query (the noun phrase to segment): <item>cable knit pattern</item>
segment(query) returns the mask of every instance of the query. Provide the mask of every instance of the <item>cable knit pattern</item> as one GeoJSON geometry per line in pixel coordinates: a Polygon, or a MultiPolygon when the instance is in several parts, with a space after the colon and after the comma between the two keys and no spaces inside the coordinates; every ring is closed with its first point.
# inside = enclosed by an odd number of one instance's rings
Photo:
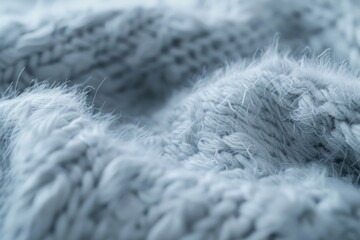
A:
{"type": "Polygon", "coordinates": [[[0,235],[3,240],[72,239],[147,239],[152,240],[189,239],[247,239],[336,239],[355,240],[360,238],[360,81],[358,74],[357,14],[359,9],[357,1],[313,1],[257,0],[253,2],[228,0],[222,3],[207,0],[192,2],[192,8],[178,9],[170,3],[153,6],[129,7],[112,5],[84,8],[68,14],[54,14],[50,19],[43,10],[37,23],[27,22],[27,16],[1,23],[0,38],[0,83],[3,96],[0,101],[0,235]],[[329,47],[336,58],[349,60],[339,64],[326,51],[329,47]],[[310,46],[315,56],[307,56],[306,46],[310,46]],[[119,113],[130,118],[123,121],[116,119],[119,113]],[[282,53],[280,48],[291,49],[293,54],[282,53]],[[103,106],[104,112],[113,111],[113,115],[97,111],[103,106]],[[273,44],[270,50],[261,50],[269,44],[273,44]]]}

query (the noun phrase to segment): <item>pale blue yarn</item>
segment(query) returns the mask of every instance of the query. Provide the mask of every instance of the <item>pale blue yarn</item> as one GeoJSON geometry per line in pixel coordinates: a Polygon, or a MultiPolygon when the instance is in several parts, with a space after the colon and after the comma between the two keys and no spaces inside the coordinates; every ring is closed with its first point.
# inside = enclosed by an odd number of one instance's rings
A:
{"type": "Polygon", "coordinates": [[[108,8],[90,7],[91,11],[78,10],[76,15],[56,15],[47,19],[44,8],[39,14],[46,20],[34,25],[18,19],[3,24],[0,33],[0,77],[3,96],[0,101],[0,240],[83,239],[215,240],[254,239],[360,239],[360,80],[357,71],[358,61],[356,40],[346,35],[349,44],[344,47],[327,41],[329,36],[335,39],[341,35],[343,20],[351,22],[349,34],[358,31],[355,20],[358,4],[350,0],[340,4],[336,1],[277,1],[258,0],[245,6],[253,10],[248,18],[239,18],[246,8],[235,1],[228,0],[221,4],[206,0],[181,10],[171,5],[135,8],[108,4],[108,8]],[[329,47],[338,59],[349,56],[342,64],[327,52],[319,53],[329,47]],[[306,56],[302,50],[308,44],[316,56],[306,56]],[[217,16],[212,9],[225,13],[229,6],[234,12],[217,16]],[[268,47],[278,32],[280,36],[268,50],[255,52],[268,47]],[[66,86],[60,79],[70,77],[66,86]],[[257,29],[253,35],[250,26],[257,29]]]}

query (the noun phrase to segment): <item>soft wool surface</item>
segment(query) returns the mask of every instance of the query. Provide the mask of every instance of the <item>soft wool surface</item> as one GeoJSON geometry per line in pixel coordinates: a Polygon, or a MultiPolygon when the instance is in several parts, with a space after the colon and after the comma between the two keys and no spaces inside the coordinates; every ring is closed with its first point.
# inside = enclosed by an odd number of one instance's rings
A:
{"type": "Polygon", "coordinates": [[[78,9],[74,4],[72,11],[56,12],[43,7],[28,13],[2,16],[0,35],[0,82],[3,97],[0,101],[0,235],[3,240],[72,239],[148,239],[152,240],[189,239],[360,239],[360,80],[357,74],[359,61],[359,7],[356,1],[294,1],[277,0],[237,1],[227,0],[220,4],[216,1],[190,1],[180,8],[170,2],[139,7],[110,3],[89,5],[78,9]],[[292,54],[280,53],[284,48],[292,54]],[[272,43],[270,50],[262,50],[272,43]]]}

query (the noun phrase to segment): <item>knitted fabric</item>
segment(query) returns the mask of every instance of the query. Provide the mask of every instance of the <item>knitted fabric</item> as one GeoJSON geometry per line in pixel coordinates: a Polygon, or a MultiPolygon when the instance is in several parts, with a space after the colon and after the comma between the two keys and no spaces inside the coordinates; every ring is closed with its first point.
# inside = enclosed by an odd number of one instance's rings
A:
{"type": "Polygon", "coordinates": [[[24,89],[35,79],[58,83],[67,81],[71,84],[81,84],[92,87],[89,99],[93,100],[97,87],[96,104],[112,111],[115,107],[121,111],[141,113],[161,102],[173,89],[185,84],[204,70],[210,70],[226,62],[242,57],[252,57],[256,51],[272,43],[276,33],[280,33],[281,38],[280,43],[282,48],[288,47],[294,50],[302,50],[309,45],[313,50],[320,52],[330,47],[339,56],[349,57],[355,65],[359,63],[359,37],[357,23],[358,5],[350,5],[349,1],[293,1],[277,0],[278,4],[268,1],[259,0],[248,3],[227,0],[224,4],[203,3],[194,10],[184,9],[163,5],[152,7],[135,7],[131,8],[101,7],[97,6],[89,9],[66,11],[61,14],[49,13],[47,9],[22,18],[17,15],[13,18],[2,17],[0,35],[0,75],[3,91],[15,80],[17,89],[24,89]],[[228,6],[232,7],[231,15],[229,12],[228,6]]]}
{"type": "Polygon", "coordinates": [[[0,235],[3,240],[62,239],[279,239],[360,239],[360,80],[358,76],[359,44],[357,30],[359,6],[356,1],[248,1],[226,1],[221,4],[214,1],[194,1],[191,8],[178,9],[170,3],[164,5],[128,7],[111,4],[76,10],[74,14],[69,12],[49,15],[41,7],[39,21],[29,22],[27,16],[1,21],[0,42],[0,84],[3,96],[0,102],[0,235]],[[303,48],[309,46],[316,55],[330,47],[334,57],[349,60],[339,65],[327,54],[305,57],[303,48]],[[279,32],[280,38],[270,50],[260,51],[273,42],[279,32]],[[117,121],[118,113],[130,118],[125,121],[117,121]],[[292,54],[279,53],[278,48],[290,49],[292,54]],[[97,111],[102,107],[104,112],[113,111],[115,115],[107,115],[97,111]],[[142,122],[137,124],[130,123],[140,118],[142,122]],[[69,86],[54,86],[66,82],[69,86]]]}

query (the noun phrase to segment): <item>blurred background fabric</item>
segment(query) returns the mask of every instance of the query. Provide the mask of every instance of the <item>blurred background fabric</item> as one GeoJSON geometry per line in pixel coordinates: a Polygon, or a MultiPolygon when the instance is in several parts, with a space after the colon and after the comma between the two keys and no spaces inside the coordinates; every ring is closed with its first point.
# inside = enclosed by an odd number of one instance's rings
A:
{"type": "Polygon", "coordinates": [[[134,115],[157,106],[172,93],[171,89],[185,87],[196,76],[239,58],[250,59],[270,45],[278,40],[282,49],[286,49],[298,55],[321,53],[328,49],[339,59],[348,59],[353,66],[357,66],[359,59],[358,16],[358,3],[350,1],[317,1],[313,3],[306,1],[266,1],[262,0],[250,1],[223,1],[219,3],[211,1],[157,1],[77,1],[10,1],[1,7],[8,10],[1,17],[0,43],[1,61],[0,69],[1,87],[5,90],[13,80],[17,78],[17,88],[23,89],[37,81],[45,81],[57,84],[67,82],[71,85],[88,85],[91,97],[97,92],[94,102],[106,111],[118,110],[134,115]]]}

